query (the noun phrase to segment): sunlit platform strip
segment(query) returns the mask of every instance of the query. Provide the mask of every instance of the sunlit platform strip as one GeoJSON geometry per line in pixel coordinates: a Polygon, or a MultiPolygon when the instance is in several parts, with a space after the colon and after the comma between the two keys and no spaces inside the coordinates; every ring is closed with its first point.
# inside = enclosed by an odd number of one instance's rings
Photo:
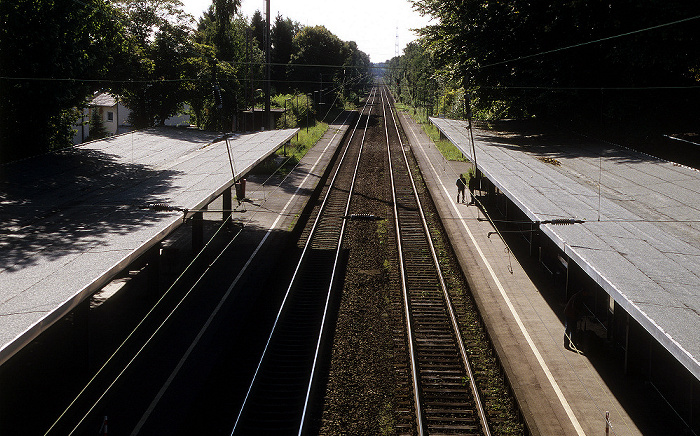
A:
{"type": "MultiPolygon", "coordinates": [[[[475,150],[478,169],[535,223],[558,219],[577,219],[585,222],[571,225],[540,224],[540,230],[574,261],[696,377],[700,380],[700,342],[696,338],[700,327],[700,210],[700,171],[623,149],[597,155],[561,156],[558,166],[541,161],[523,148],[502,141],[497,137],[475,131],[475,150]],[[598,189],[603,172],[606,178],[598,189]]],[[[473,162],[472,146],[466,121],[430,118],[440,131],[473,162]]]]}
{"type": "Polygon", "coordinates": [[[0,235],[0,363],[5,361],[46,328],[107,282],[130,263],[159,242],[184,221],[185,212],[201,209],[227,189],[238,179],[294,136],[299,129],[277,130],[233,136],[226,140],[217,135],[193,129],[160,128],[134,132],[0,166],[0,220],[3,229],[0,235]]]}

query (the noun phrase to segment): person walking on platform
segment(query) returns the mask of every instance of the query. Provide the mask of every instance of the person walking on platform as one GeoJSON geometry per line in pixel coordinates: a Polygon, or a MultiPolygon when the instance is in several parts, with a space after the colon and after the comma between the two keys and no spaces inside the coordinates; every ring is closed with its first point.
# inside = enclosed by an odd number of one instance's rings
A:
{"type": "Polygon", "coordinates": [[[467,182],[463,174],[460,174],[459,178],[457,179],[456,184],[458,190],[457,197],[457,202],[460,203],[460,194],[461,196],[461,203],[464,203],[465,199],[465,190],[467,183],[467,182]]]}
{"type": "Polygon", "coordinates": [[[469,205],[473,205],[476,204],[475,198],[474,195],[474,191],[478,189],[479,187],[479,183],[476,177],[472,175],[470,176],[468,183],[468,187],[470,194],[470,200],[469,205]]]}
{"type": "Polygon", "coordinates": [[[585,297],[589,295],[588,291],[584,289],[575,293],[569,300],[566,305],[564,310],[565,322],[564,347],[569,350],[573,348],[576,349],[573,336],[577,329],[577,324],[584,312],[585,307],[584,302],[585,297]]]}

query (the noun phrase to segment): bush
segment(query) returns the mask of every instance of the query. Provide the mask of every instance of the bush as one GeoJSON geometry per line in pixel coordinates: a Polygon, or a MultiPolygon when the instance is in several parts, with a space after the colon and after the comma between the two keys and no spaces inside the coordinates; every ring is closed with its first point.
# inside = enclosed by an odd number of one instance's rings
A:
{"type": "Polygon", "coordinates": [[[98,109],[93,109],[92,115],[89,122],[89,135],[87,140],[94,140],[103,138],[107,136],[107,132],[98,109]]]}
{"type": "Polygon", "coordinates": [[[272,105],[278,108],[285,108],[286,102],[286,114],[278,119],[277,128],[307,127],[307,119],[310,126],[314,124],[315,112],[313,106],[313,101],[304,94],[278,94],[272,98],[272,105]]]}

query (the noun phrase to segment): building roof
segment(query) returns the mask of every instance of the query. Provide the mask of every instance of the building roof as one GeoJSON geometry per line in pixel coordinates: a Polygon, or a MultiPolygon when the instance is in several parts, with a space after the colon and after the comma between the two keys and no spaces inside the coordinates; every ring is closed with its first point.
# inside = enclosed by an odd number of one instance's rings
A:
{"type": "Polygon", "coordinates": [[[166,211],[144,207],[151,204],[165,204],[179,209],[198,210],[233,184],[232,165],[237,179],[295,135],[298,129],[276,130],[232,137],[229,141],[233,163],[229,159],[226,141],[212,142],[218,135],[191,129],[159,128],[122,135],[0,166],[0,220],[3,230],[0,234],[0,365],[42,331],[112,279],[115,275],[183,222],[183,212],[178,210],[166,211]]]}
{"type": "Polygon", "coordinates": [[[90,102],[89,106],[94,106],[111,107],[116,106],[117,102],[116,98],[112,95],[106,92],[100,92],[90,102]]]}
{"type": "MultiPolygon", "coordinates": [[[[572,225],[542,224],[539,229],[548,237],[607,292],[662,345],[696,377],[700,376],[700,252],[700,171],[609,144],[600,143],[539,145],[526,148],[489,132],[474,131],[477,166],[499,189],[534,222],[575,218],[586,222],[572,225]]],[[[430,118],[440,131],[473,162],[467,121],[430,118]]]]}

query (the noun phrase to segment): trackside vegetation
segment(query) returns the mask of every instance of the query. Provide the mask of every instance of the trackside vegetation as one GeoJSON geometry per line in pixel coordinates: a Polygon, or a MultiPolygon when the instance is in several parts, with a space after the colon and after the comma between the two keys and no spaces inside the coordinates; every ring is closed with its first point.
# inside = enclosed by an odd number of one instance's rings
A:
{"type": "MultiPolygon", "coordinates": [[[[218,131],[231,129],[233,119],[245,111],[264,104],[263,91],[266,81],[265,24],[260,11],[249,18],[239,14],[240,0],[213,0],[211,6],[198,18],[185,14],[181,0],[47,0],[0,1],[0,163],[71,145],[74,123],[96,92],[110,92],[131,110],[130,124],[136,128],[161,125],[170,117],[188,110],[191,122],[199,128],[218,131]]],[[[276,107],[292,106],[284,125],[302,127],[315,124],[315,116],[332,105],[340,108],[357,99],[360,90],[371,82],[369,56],[358,49],[356,43],[343,41],[323,26],[307,27],[279,15],[271,22],[270,84],[276,107]]]]}

